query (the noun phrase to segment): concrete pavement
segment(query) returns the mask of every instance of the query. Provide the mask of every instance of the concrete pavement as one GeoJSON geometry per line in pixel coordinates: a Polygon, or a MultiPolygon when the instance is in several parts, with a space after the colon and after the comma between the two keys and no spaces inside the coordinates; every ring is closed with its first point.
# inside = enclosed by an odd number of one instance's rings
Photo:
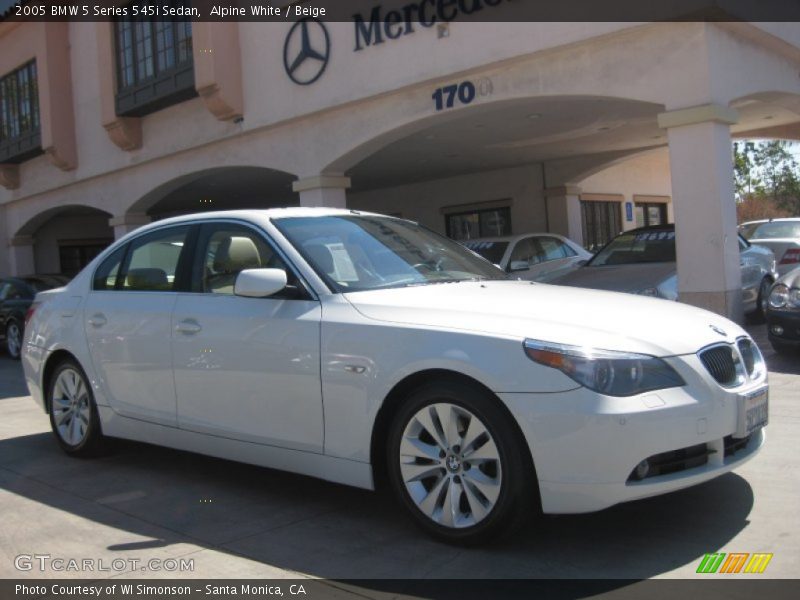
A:
{"type": "Polygon", "coordinates": [[[391,499],[372,493],[288,474],[135,443],[119,442],[109,456],[88,461],[65,457],[51,437],[48,418],[28,398],[18,363],[0,357],[0,568],[0,578],[43,577],[123,578],[128,577],[262,578],[322,577],[327,578],[624,578],[693,577],[701,557],[708,552],[771,552],[775,555],[762,577],[793,578],[800,572],[800,525],[796,511],[800,481],[800,355],[788,359],[773,354],[760,327],[752,328],[770,365],[771,398],[767,445],[761,455],[737,471],[700,486],[666,496],[625,504],[595,514],[551,517],[486,548],[462,549],[436,543],[417,530],[391,499]],[[17,571],[15,557],[35,554],[93,560],[126,567],[103,572],[17,571]],[[193,571],[143,572],[130,560],[193,559],[193,571]]]}

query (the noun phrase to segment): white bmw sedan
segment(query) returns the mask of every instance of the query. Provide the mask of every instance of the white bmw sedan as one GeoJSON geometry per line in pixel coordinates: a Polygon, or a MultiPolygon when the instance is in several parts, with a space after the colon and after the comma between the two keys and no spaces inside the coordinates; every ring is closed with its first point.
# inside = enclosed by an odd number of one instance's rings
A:
{"type": "Polygon", "coordinates": [[[126,438],[299,473],[368,489],[385,482],[419,525],[449,542],[476,543],[500,531],[520,515],[595,511],[622,502],[669,492],[712,479],[751,458],[762,447],[767,416],[767,374],[759,349],[739,325],[709,312],[659,299],[509,280],[501,270],[455,243],[407,220],[345,210],[297,208],[200,214],[159,221],[131,233],[110,247],[64,288],[40,294],[29,313],[22,358],[32,398],[49,414],[56,440],[67,453],[80,456],[98,453],[106,437],[126,438]]]}

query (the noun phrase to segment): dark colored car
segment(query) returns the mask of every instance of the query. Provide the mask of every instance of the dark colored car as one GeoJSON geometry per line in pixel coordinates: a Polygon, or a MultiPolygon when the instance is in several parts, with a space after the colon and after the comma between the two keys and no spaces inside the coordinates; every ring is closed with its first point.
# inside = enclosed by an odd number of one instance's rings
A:
{"type": "Polygon", "coordinates": [[[797,352],[800,348],[800,266],[780,277],[773,286],[770,293],[767,309],[767,322],[769,341],[777,353],[786,353],[797,352]]]}
{"type": "Polygon", "coordinates": [[[24,331],[25,316],[37,293],[43,291],[63,286],[69,282],[69,278],[59,275],[35,275],[15,278],[6,278],[0,279],[0,341],[2,341],[9,356],[14,359],[19,359],[24,331]]]}

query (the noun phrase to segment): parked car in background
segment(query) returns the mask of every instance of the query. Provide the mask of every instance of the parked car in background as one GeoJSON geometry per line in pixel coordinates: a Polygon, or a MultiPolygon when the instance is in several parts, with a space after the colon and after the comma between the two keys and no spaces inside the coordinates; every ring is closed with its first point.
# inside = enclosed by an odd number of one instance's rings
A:
{"type": "Polygon", "coordinates": [[[590,259],[592,254],[573,241],[560,235],[549,233],[538,233],[501,237],[483,238],[461,241],[465,246],[516,277],[528,280],[547,281],[577,268],[590,259]]]}
{"type": "Polygon", "coordinates": [[[63,286],[70,280],[66,277],[59,275],[36,275],[16,278],[8,278],[0,279],[0,337],[9,356],[14,359],[19,359],[23,337],[26,312],[32,303],[35,296],[38,292],[63,286]]]}
{"type": "Polygon", "coordinates": [[[777,271],[780,276],[800,265],[800,217],[796,218],[784,218],[746,222],[739,226],[740,234],[752,243],[772,249],[777,261],[777,271]]]}
{"type": "Polygon", "coordinates": [[[771,290],[767,308],[767,327],[769,340],[775,351],[781,353],[790,353],[800,351],[800,267],[797,267],[780,277],[771,290]]]}
{"type": "Polygon", "coordinates": [[[421,528],[451,543],[477,543],[517,521],[515,517],[551,513],[582,513],[699,484],[738,467],[760,451],[768,418],[767,370],[757,346],[743,328],[719,315],[691,306],[593,290],[574,290],[516,280],[457,243],[404,219],[338,209],[290,208],[186,215],[146,225],[111,245],[65,288],[37,295],[25,336],[23,367],[32,398],[49,415],[55,438],[65,452],[77,456],[96,453],[106,436],[127,438],[300,473],[369,489],[383,482],[421,528]]]}
{"type": "MultiPolygon", "coordinates": [[[[617,291],[674,300],[678,300],[675,237],[674,225],[659,225],[626,231],[616,237],[598,252],[584,267],[550,281],[554,284],[617,291]]],[[[763,318],[771,285],[777,278],[774,253],[767,248],[752,244],[739,235],[739,243],[744,313],[763,318]]]]}

